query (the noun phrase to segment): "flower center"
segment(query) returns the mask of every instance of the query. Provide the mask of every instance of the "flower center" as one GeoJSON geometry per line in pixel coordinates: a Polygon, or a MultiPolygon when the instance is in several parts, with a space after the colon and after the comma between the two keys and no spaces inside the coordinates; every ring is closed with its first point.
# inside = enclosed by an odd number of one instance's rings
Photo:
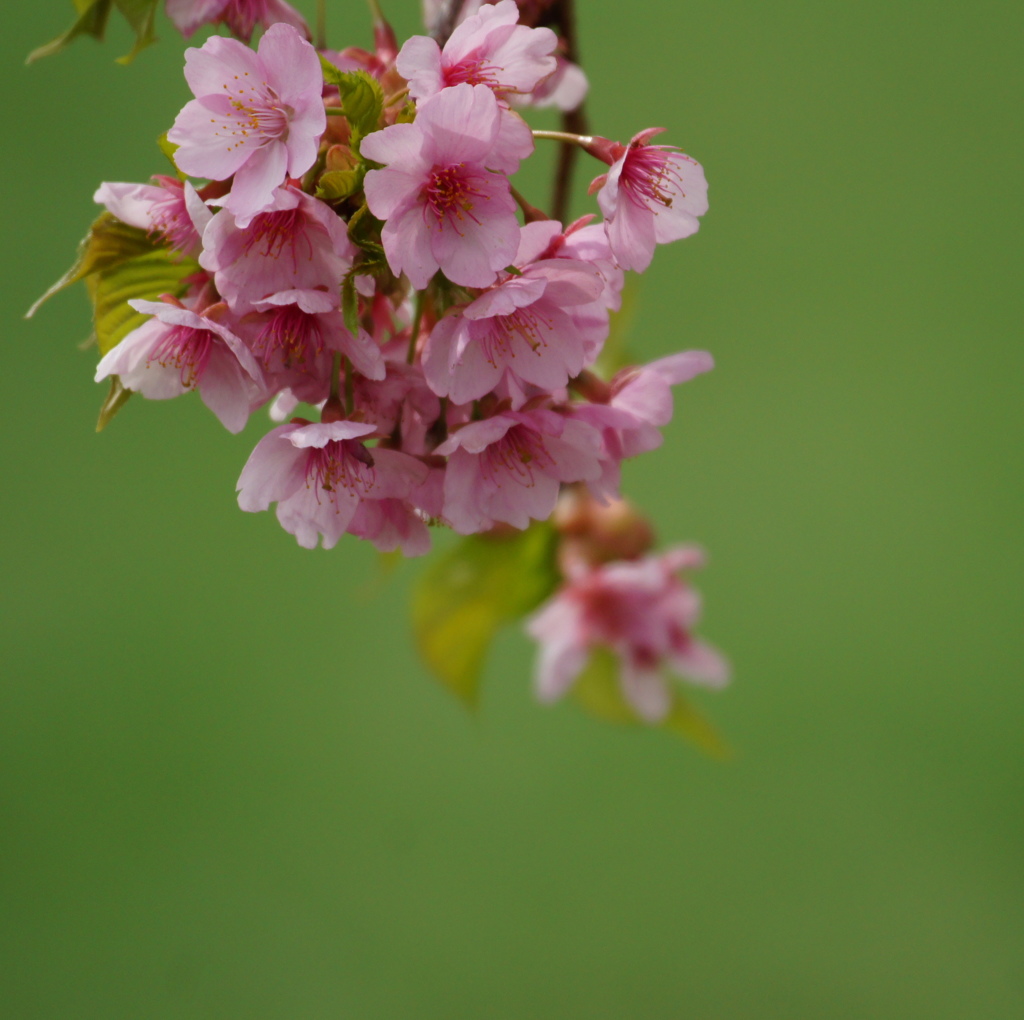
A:
{"type": "Polygon", "coordinates": [[[445,87],[450,87],[463,83],[467,83],[473,85],[482,84],[496,91],[501,90],[501,83],[495,75],[503,69],[495,65],[486,64],[486,57],[478,57],[470,56],[457,63],[443,68],[442,73],[445,87]]]}
{"type": "Polygon", "coordinates": [[[219,339],[212,331],[180,325],[170,327],[152,350],[149,357],[149,363],[155,362],[162,367],[178,368],[182,385],[188,389],[195,387],[205,371],[212,349],[219,339]]]}
{"type": "Polygon", "coordinates": [[[324,349],[323,333],[317,315],[303,312],[297,305],[289,305],[277,309],[256,335],[253,345],[254,352],[259,356],[265,367],[270,368],[272,361],[287,369],[295,366],[305,370],[324,349]]]}
{"type": "Polygon", "coordinates": [[[429,213],[433,215],[438,229],[443,229],[447,220],[461,237],[458,221],[466,217],[479,225],[481,221],[473,214],[474,200],[488,197],[485,192],[479,189],[474,175],[461,163],[445,167],[435,166],[432,170],[428,181],[421,192],[421,199],[424,203],[424,221],[429,213]]]}
{"type": "Polygon", "coordinates": [[[257,256],[279,259],[287,247],[290,251],[293,271],[297,271],[300,259],[299,244],[303,243],[305,251],[300,257],[312,262],[314,255],[313,244],[307,233],[302,212],[297,208],[263,213],[255,217],[246,232],[244,248],[246,254],[251,254],[255,248],[257,256]]]}
{"type": "Polygon", "coordinates": [[[318,504],[322,493],[337,506],[340,490],[359,497],[365,495],[375,484],[376,474],[372,455],[361,442],[348,440],[331,440],[321,448],[309,448],[306,464],[306,485],[314,488],[318,504]]]}
{"type": "Polygon", "coordinates": [[[511,427],[501,440],[487,447],[481,456],[481,470],[485,477],[500,487],[503,479],[510,476],[516,483],[528,488],[535,484],[534,472],[538,470],[543,474],[547,473],[546,469],[554,466],[554,460],[546,449],[541,434],[525,426],[518,425],[511,427]]]}
{"type": "Polygon", "coordinates": [[[513,341],[516,336],[520,337],[534,353],[540,353],[540,349],[547,346],[544,334],[551,331],[551,324],[538,315],[535,307],[519,308],[508,315],[498,315],[489,320],[490,329],[481,337],[482,346],[489,363],[495,366],[499,359],[514,357],[513,341]]]}
{"type": "Polygon", "coordinates": [[[627,193],[635,204],[650,208],[652,204],[671,207],[675,196],[685,197],[682,187],[682,179],[671,157],[672,154],[659,147],[639,145],[630,149],[625,159],[621,179],[627,193]]]}

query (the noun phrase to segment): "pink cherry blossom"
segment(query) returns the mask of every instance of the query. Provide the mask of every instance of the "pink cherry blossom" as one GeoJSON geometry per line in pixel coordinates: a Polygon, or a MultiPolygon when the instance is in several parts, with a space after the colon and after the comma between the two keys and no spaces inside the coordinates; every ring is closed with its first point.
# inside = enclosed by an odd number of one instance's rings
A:
{"type": "Polygon", "coordinates": [[[130,333],[101,359],[95,377],[97,381],[117,374],[126,388],[140,392],[149,399],[170,399],[197,388],[203,401],[230,432],[240,432],[245,425],[251,412],[265,397],[261,369],[242,341],[214,313],[227,311],[222,304],[200,314],[176,304],[139,300],[128,301],[134,310],[152,315],[151,319],[130,333]]]}
{"type": "Polygon", "coordinates": [[[239,333],[259,360],[274,388],[288,387],[305,402],[316,404],[328,396],[334,353],[342,353],[349,359],[356,371],[371,379],[382,380],[385,375],[385,365],[380,349],[365,330],[360,329],[355,336],[346,328],[339,307],[339,298],[336,288],[334,292],[296,290],[277,293],[255,303],[260,315],[249,316],[239,325],[239,333]]]}
{"type": "Polygon", "coordinates": [[[196,192],[192,184],[164,175],[155,175],[153,184],[136,184],[120,182],[104,182],[94,195],[94,201],[103,205],[122,222],[154,234],[161,238],[173,249],[190,256],[197,256],[201,248],[201,235],[212,214],[196,192]]]}
{"type": "Polygon", "coordinates": [[[537,108],[554,108],[566,112],[578,109],[585,99],[589,89],[589,82],[581,67],[556,53],[557,66],[553,74],[541,81],[531,93],[525,96],[513,96],[510,101],[513,106],[527,106],[537,108]]]}
{"type": "Polygon", "coordinates": [[[351,267],[356,249],[348,237],[345,223],[327,205],[291,186],[277,189],[267,210],[258,214],[243,228],[229,209],[223,209],[213,217],[203,235],[204,250],[198,261],[206,270],[214,274],[218,289],[233,310],[240,313],[250,310],[271,295],[291,290],[336,292],[341,279],[351,267]]]}
{"type": "Polygon", "coordinates": [[[278,22],[289,24],[309,38],[309,31],[303,16],[284,0],[166,0],[166,14],[182,34],[189,38],[201,25],[223,22],[236,37],[248,42],[257,23],[265,28],[278,22]]]}
{"type": "Polygon", "coordinates": [[[291,24],[275,24],[266,31],[256,53],[237,40],[213,36],[201,47],[186,50],[185,77],[196,98],[185,105],[168,134],[168,140],[179,146],[174,155],[178,167],[187,174],[219,180],[234,179],[224,205],[234,214],[239,226],[245,227],[256,214],[272,205],[275,189],[289,176],[298,177],[311,167],[316,159],[318,143],[327,123],[322,98],[323,75],[316,51],[291,24]]]}
{"type": "MultiPolygon", "coordinates": [[[[353,522],[361,501],[405,500],[416,487],[425,483],[430,469],[416,459],[398,451],[380,448],[367,449],[362,440],[376,430],[372,424],[350,421],[310,423],[299,420],[276,427],[256,445],[238,480],[239,505],[245,511],[263,511],[277,501],[277,516],[284,529],[294,535],[301,546],[314,549],[320,537],[324,548],[332,548],[353,522]]],[[[363,530],[379,537],[386,527],[365,515],[360,523],[363,530]]],[[[406,541],[417,544],[410,527],[406,541]]],[[[382,512],[387,517],[395,508],[385,508],[382,512]]]]}
{"type": "Polygon", "coordinates": [[[512,94],[527,95],[556,70],[555,52],[558,37],[548,28],[532,28],[518,24],[519,10],[514,0],[501,0],[497,3],[485,5],[458,25],[442,49],[428,36],[414,36],[405,43],[397,58],[397,69],[410,83],[410,93],[415,100],[426,99],[446,88],[462,83],[488,86],[501,100],[512,94]]]}
{"type": "Polygon", "coordinates": [[[365,192],[371,213],[386,221],[381,236],[390,267],[396,275],[405,272],[416,289],[423,289],[439,268],[454,284],[482,288],[494,282],[498,270],[511,264],[519,244],[519,227],[507,177],[492,171],[501,129],[500,111],[493,94],[486,86],[462,84],[444,90],[420,106],[415,123],[392,125],[363,139],[361,154],[387,167],[366,173],[365,192]]]}
{"type": "Polygon", "coordinates": [[[573,405],[573,415],[601,431],[603,443],[601,459],[603,469],[600,481],[589,486],[598,498],[607,498],[618,493],[622,461],[659,447],[664,439],[660,430],[671,421],[673,413],[672,388],[714,368],[713,357],[705,351],[692,350],[671,355],[643,366],[624,369],[613,378],[604,401],[573,405]]]}
{"type": "Polygon", "coordinates": [[[473,534],[502,521],[520,529],[526,528],[531,518],[543,520],[552,514],[561,482],[597,480],[602,470],[599,463],[600,441],[597,431],[582,423],[547,409],[502,412],[482,421],[471,422],[453,433],[435,452],[449,458],[446,471],[444,516],[459,534],[473,534]]]}
{"type": "Polygon", "coordinates": [[[572,317],[572,310],[599,300],[605,283],[598,270],[584,262],[565,258],[549,259],[524,264],[522,245],[516,264],[524,267],[518,275],[503,274],[498,284],[464,307],[442,318],[433,329],[423,351],[423,370],[431,390],[460,404],[477,399],[494,389],[506,371],[524,384],[550,390],[566,386],[569,379],[579,373],[586,362],[588,337],[572,317]]]}
{"type": "Polygon", "coordinates": [[[656,556],[580,569],[527,623],[527,632],[541,644],[536,673],[536,691],[543,702],[557,700],[572,686],[594,649],[605,648],[620,658],[620,684],[625,699],[642,719],[654,724],[664,718],[671,706],[672,694],[662,674],[666,669],[692,682],[718,688],[728,682],[729,666],[717,651],[691,635],[701,610],[699,595],[677,575],[680,570],[702,566],[703,557],[697,548],[682,546],[656,556]]]}
{"type": "Polygon", "coordinates": [[[698,218],[708,210],[707,183],[701,165],[674,147],[648,144],[648,140],[665,129],[651,128],[637,134],[627,146],[611,143],[595,146],[595,150],[607,151],[611,169],[591,183],[591,192],[597,190],[597,200],[605,219],[605,227],[613,254],[622,268],[643,271],[650,264],[656,244],[665,243],[687,237],[696,232],[699,226],[698,218]]]}

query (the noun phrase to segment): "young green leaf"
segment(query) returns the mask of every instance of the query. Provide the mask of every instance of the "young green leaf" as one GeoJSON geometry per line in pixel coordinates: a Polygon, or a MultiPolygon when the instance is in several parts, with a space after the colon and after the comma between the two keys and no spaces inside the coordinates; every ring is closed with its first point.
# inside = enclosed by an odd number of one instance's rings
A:
{"type": "Polygon", "coordinates": [[[358,153],[358,142],[368,134],[378,129],[383,111],[384,97],[380,83],[365,71],[343,72],[321,55],[321,65],[326,83],[338,87],[342,106],[351,129],[350,146],[358,153]]]}
{"type": "Polygon", "coordinates": [[[159,0],[73,0],[78,15],[70,28],[53,40],[30,53],[26,62],[31,63],[38,59],[57,53],[80,36],[89,35],[98,40],[103,39],[111,11],[116,8],[126,20],[135,36],[133,51],[117,60],[123,64],[130,63],[139,52],[155,40],[154,27],[159,0]]]}
{"type": "Polygon", "coordinates": [[[330,170],[323,173],[319,178],[316,191],[316,197],[329,203],[343,201],[361,190],[363,174],[357,169],[349,170],[330,170]]]}
{"type": "Polygon", "coordinates": [[[412,613],[414,631],[423,659],[445,686],[471,708],[477,704],[482,670],[489,645],[501,627],[526,615],[550,594],[558,582],[554,559],[554,533],[549,523],[537,523],[525,531],[509,534],[469,536],[430,566],[419,579],[413,594],[412,613]]]}
{"type": "Polygon", "coordinates": [[[42,304],[54,295],[72,284],[99,272],[108,270],[121,263],[158,250],[152,237],[144,231],[123,223],[108,212],[104,212],[94,221],[88,233],[79,246],[75,262],[68,271],[37,300],[26,314],[26,318],[32,317],[42,304]]]}
{"type": "Polygon", "coordinates": [[[342,282],[341,302],[343,317],[346,327],[353,335],[357,335],[359,331],[358,296],[355,286],[355,272],[348,272],[342,282]]]}
{"type": "Polygon", "coordinates": [[[127,302],[132,299],[157,300],[165,293],[177,295],[183,290],[183,279],[199,271],[198,264],[162,248],[150,253],[116,265],[96,273],[87,280],[94,307],[94,330],[100,354],[104,355],[115,346],[129,333],[145,322],[150,317],[132,308],[127,302]]]}
{"type": "Polygon", "coordinates": [[[100,409],[96,427],[96,432],[101,432],[110,422],[131,396],[133,391],[124,387],[119,377],[115,375],[110,377],[110,385],[108,393],[100,409]]]}

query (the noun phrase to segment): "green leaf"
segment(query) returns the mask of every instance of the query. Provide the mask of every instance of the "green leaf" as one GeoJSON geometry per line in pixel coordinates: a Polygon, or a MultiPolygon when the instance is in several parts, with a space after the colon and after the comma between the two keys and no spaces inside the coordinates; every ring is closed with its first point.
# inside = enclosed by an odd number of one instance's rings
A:
{"type": "Polygon", "coordinates": [[[75,6],[78,10],[78,16],[69,29],[48,43],[31,52],[26,59],[26,63],[32,63],[38,59],[57,53],[81,35],[90,35],[99,41],[103,39],[113,0],[76,0],[75,6]]]}
{"type": "Polygon", "coordinates": [[[37,300],[25,315],[29,319],[46,300],[67,287],[96,273],[108,270],[121,263],[157,250],[152,237],[144,231],[123,223],[105,211],[94,221],[89,232],[80,244],[75,262],[68,271],[37,300]]]}
{"type": "Polygon", "coordinates": [[[363,173],[360,169],[327,171],[320,176],[316,192],[316,197],[327,202],[340,202],[350,197],[359,191],[362,187],[363,173]]]}
{"type": "Polygon", "coordinates": [[[174,155],[179,146],[169,141],[167,137],[166,131],[157,138],[157,144],[161,152],[168,160],[171,164],[177,177],[182,180],[186,180],[186,176],[178,169],[174,159],[174,155]]]}
{"type": "Polygon", "coordinates": [[[356,212],[350,217],[347,230],[349,239],[364,251],[383,258],[384,250],[379,241],[380,233],[383,223],[371,214],[365,201],[356,212]]]}
{"type": "Polygon", "coordinates": [[[711,757],[721,760],[728,760],[734,756],[734,751],[708,720],[688,701],[676,691],[670,712],[662,724],[663,728],[688,740],[711,757]]]}
{"type": "Polygon", "coordinates": [[[641,722],[623,697],[619,680],[620,667],[618,658],[608,649],[596,648],[571,689],[575,700],[589,713],[610,722],[621,724],[633,724],[641,722]]]}
{"type": "Polygon", "coordinates": [[[130,53],[117,59],[118,63],[129,64],[141,50],[155,41],[155,19],[159,0],[114,0],[115,5],[125,18],[135,35],[135,43],[130,53]]]}
{"type": "Polygon", "coordinates": [[[445,686],[471,708],[477,704],[482,670],[488,648],[499,628],[526,615],[553,591],[558,581],[554,560],[554,531],[548,523],[537,523],[521,533],[470,536],[430,566],[419,578],[413,594],[412,613],[414,632],[422,657],[445,686]]]}
{"type": "Polygon", "coordinates": [[[351,128],[350,146],[358,153],[358,142],[368,134],[378,129],[383,111],[384,97],[380,83],[366,71],[343,72],[321,55],[320,59],[325,82],[339,89],[341,104],[351,128]]]}
{"type": "MultiPolygon", "coordinates": [[[[620,681],[620,661],[614,653],[604,648],[596,648],[572,688],[572,695],[579,705],[590,714],[616,724],[644,726],[650,725],[639,718],[623,696],[620,681]]],[[[724,760],[731,758],[733,751],[713,726],[679,691],[677,682],[670,678],[665,678],[672,691],[672,703],[668,714],[656,727],[682,737],[713,758],[724,760]]]]}
{"type": "Polygon", "coordinates": [[[101,432],[110,422],[120,409],[127,401],[134,391],[123,386],[119,377],[115,375],[110,377],[110,387],[106,398],[101,406],[96,427],[96,432],[101,432]]]}
{"type": "Polygon", "coordinates": [[[28,57],[26,62],[31,63],[38,59],[57,53],[80,36],[89,35],[98,40],[103,39],[111,11],[116,8],[124,17],[135,35],[135,43],[131,53],[118,59],[119,63],[130,63],[140,50],[154,41],[155,18],[159,0],[73,0],[78,15],[72,26],[55,39],[33,51],[28,57]]]}
{"type": "Polygon", "coordinates": [[[157,300],[165,293],[177,295],[182,291],[184,278],[197,272],[199,267],[193,260],[185,259],[165,249],[158,249],[140,257],[120,264],[91,276],[88,283],[94,306],[94,329],[100,354],[104,355],[115,346],[130,332],[142,325],[150,316],[136,311],[126,303],[132,299],[157,300]]]}

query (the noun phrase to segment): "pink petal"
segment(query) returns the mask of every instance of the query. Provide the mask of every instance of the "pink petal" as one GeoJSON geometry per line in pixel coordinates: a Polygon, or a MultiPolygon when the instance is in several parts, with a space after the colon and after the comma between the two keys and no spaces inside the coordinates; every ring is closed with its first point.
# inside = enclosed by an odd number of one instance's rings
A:
{"type": "Polygon", "coordinates": [[[246,228],[254,217],[272,205],[275,190],[284,182],[288,155],[286,147],[282,141],[272,141],[250,154],[246,162],[234,175],[231,190],[223,205],[235,216],[237,226],[241,229],[246,228]]]}

